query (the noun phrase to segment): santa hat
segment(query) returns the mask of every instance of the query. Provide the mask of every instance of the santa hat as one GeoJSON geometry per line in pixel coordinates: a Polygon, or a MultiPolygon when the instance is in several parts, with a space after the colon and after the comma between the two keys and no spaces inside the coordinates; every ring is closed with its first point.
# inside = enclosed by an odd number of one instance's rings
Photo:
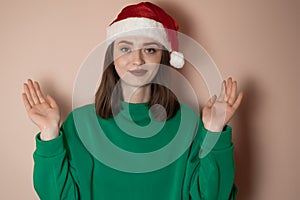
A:
{"type": "Polygon", "coordinates": [[[174,19],[169,15],[161,8],[154,4],[149,2],[143,2],[134,5],[130,5],[122,9],[122,10],[114,21],[107,28],[107,41],[109,45],[115,40],[120,37],[133,36],[142,36],[151,38],[162,44],[170,53],[170,63],[173,67],[178,68],[182,68],[184,64],[184,57],[182,53],[178,52],[178,44],[177,31],[179,27],[174,19]]]}

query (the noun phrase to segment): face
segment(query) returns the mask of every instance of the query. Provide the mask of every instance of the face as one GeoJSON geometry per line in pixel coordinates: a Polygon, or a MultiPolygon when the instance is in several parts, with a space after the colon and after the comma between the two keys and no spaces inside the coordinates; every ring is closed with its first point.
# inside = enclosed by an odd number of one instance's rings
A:
{"type": "Polygon", "coordinates": [[[113,52],[115,69],[121,80],[123,85],[125,84],[136,87],[144,86],[151,82],[157,73],[161,61],[162,53],[162,45],[154,40],[149,38],[143,37],[124,37],[119,39],[115,40],[114,45],[114,50],[113,52]]]}

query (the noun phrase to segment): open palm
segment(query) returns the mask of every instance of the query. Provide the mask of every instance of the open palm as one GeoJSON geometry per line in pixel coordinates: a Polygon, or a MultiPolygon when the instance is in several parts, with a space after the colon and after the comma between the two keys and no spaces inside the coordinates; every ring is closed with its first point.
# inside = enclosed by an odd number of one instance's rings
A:
{"type": "Polygon", "coordinates": [[[47,140],[57,137],[60,121],[60,112],[58,107],[55,101],[51,96],[47,95],[45,98],[40,89],[39,82],[33,82],[29,79],[27,84],[24,82],[24,92],[22,95],[24,104],[28,114],[29,118],[40,128],[41,132],[41,138],[47,140]]]}
{"type": "Polygon", "coordinates": [[[240,92],[236,98],[237,86],[237,82],[232,80],[230,76],[227,81],[227,85],[225,79],[222,83],[222,87],[220,95],[217,99],[216,95],[215,95],[211,98],[209,100],[205,106],[202,110],[202,120],[206,129],[213,132],[218,132],[222,131],[224,127],[229,121],[233,116],[236,111],[240,105],[243,95],[244,94],[240,92]]]}

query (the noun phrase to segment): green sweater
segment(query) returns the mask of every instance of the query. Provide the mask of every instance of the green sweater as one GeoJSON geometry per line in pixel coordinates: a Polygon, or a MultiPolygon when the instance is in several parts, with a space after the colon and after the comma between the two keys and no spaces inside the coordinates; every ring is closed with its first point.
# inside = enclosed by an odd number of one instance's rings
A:
{"type": "MultiPolygon", "coordinates": [[[[128,123],[131,116],[134,121],[142,127],[150,123],[152,114],[149,115],[149,109],[146,103],[134,104],[122,102],[123,108],[128,108],[120,111],[116,118],[103,119],[96,116],[94,104],[90,104],[76,109],[71,112],[63,124],[58,137],[49,141],[41,141],[38,133],[36,137],[36,149],[34,153],[34,186],[41,200],[71,199],[94,200],[200,200],[235,200],[237,191],[234,185],[234,172],[233,145],[231,141],[231,127],[226,125],[213,149],[204,157],[199,154],[205,147],[201,146],[205,137],[214,136],[218,134],[206,131],[200,117],[190,108],[183,104],[175,116],[165,122],[157,134],[143,137],[142,129],[131,129],[135,135],[129,135],[116,124],[117,117],[120,122],[128,123]],[[125,159],[115,156],[116,152],[100,149],[105,147],[104,143],[98,142],[97,137],[90,137],[90,133],[95,131],[89,125],[90,115],[102,129],[105,137],[113,144],[129,155],[144,155],[135,160],[130,157],[125,159]],[[159,150],[165,149],[169,145],[173,150],[161,155],[159,150]],[[158,152],[160,156],[149,156],[148,152],[158,152]],[[184,138],[177,138],[178,132],[183,132],[184,138]],[[198,125],[193,124],[196,115],[198,125]],[[178,142],[171,145],[175,138],[178,142]],[[83,126],[78,126],[81,119],[83,126]],[[86,126],[86,131],[81,129],[86,126]],[[185,126],[180,129],[184,122],[185,126]],[[101,155],[106,153],[106,157],[101,155]],[[127,110],[130,109],[130,115],[127,110]]],[[[96,136],[100,135],[97,131],[96,136]]]]}

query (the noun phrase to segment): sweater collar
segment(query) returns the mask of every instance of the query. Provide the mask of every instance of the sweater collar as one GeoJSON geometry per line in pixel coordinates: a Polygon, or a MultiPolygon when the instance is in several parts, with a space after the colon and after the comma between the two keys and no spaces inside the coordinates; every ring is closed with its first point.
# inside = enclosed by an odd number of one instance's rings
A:
{"type": "Polygon", "coordinates": [[[123,117],[129,120],[131,120],[131,119],[135,122],[140,124],[141,125],[146,125],[150,122],[152,117],[151,113],[149,109],[148,103],[133,103],[122,101],[121,102],[121,106],[122,108],[119,114],[119,116],[123,117]]]}

